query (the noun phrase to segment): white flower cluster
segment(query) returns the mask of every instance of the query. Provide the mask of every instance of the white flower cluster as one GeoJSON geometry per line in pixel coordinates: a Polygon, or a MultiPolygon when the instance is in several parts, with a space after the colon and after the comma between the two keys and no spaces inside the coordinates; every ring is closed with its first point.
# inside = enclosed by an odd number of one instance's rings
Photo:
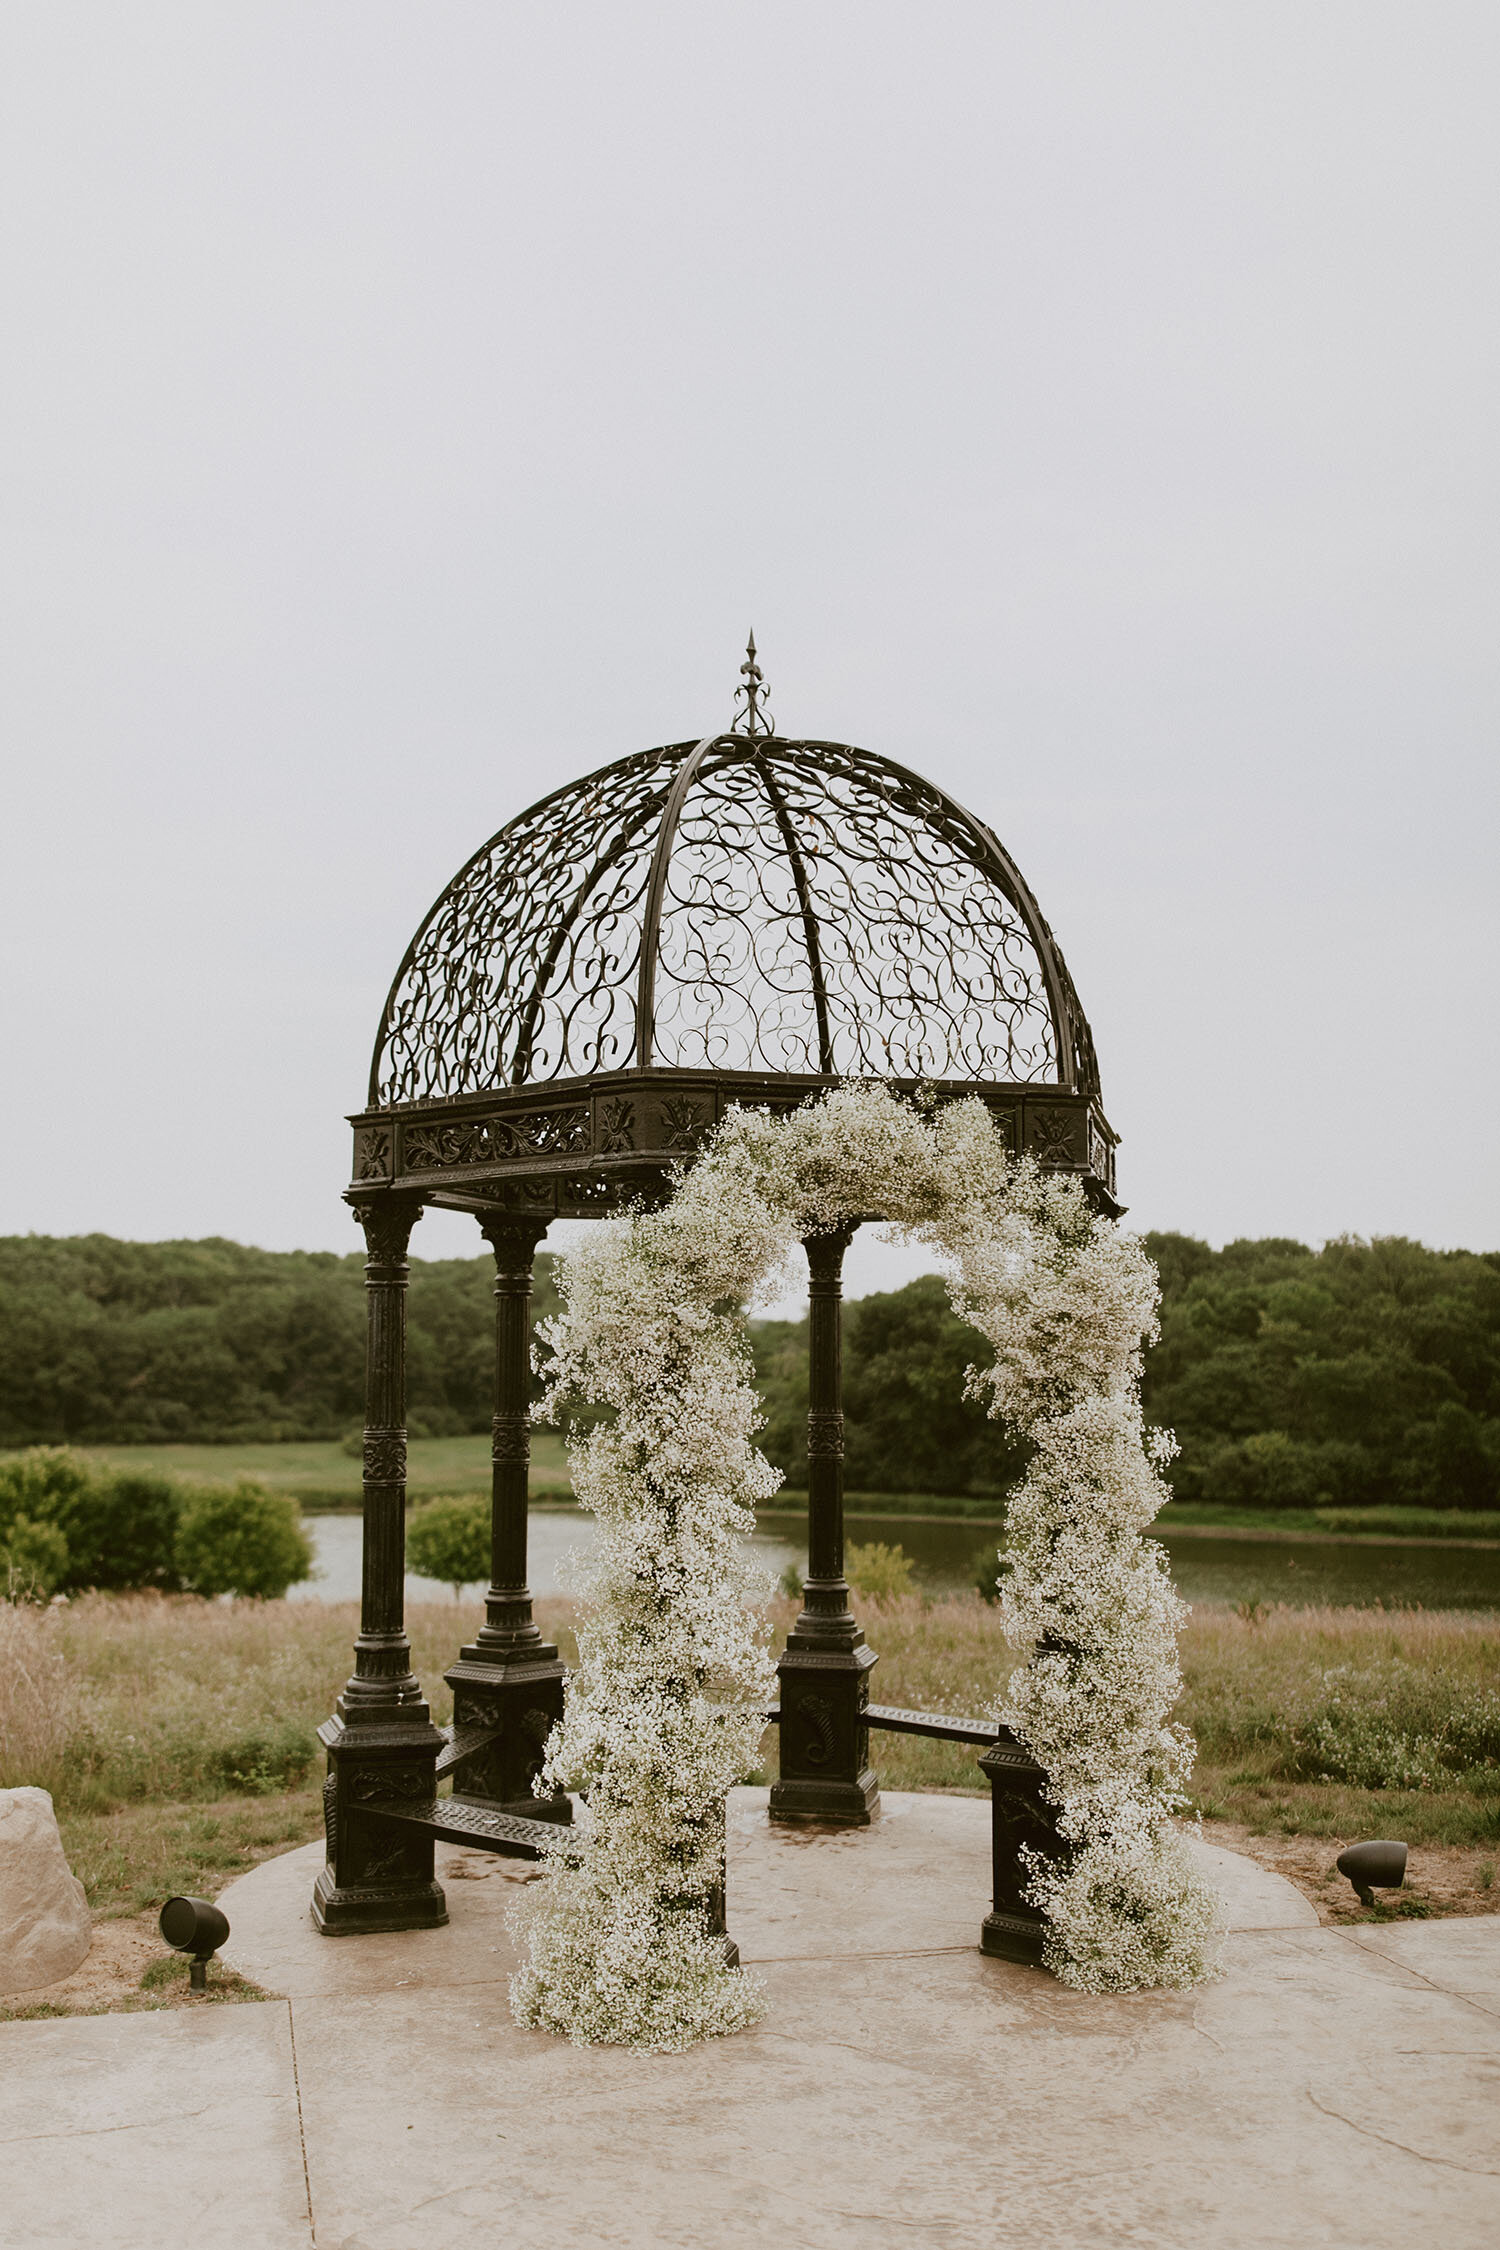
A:
{"type": "Polygon", "coordinates": [[[739,1544],[780,1479],[752,1442],[759,1415],[742,1309],[777,1283],[798,1241],[875,1214],[937,1250],[951,1269],[954,1305],[995,1347],[994,1366],[970,1372],[972,1390],[1036,1444],[1034,1462],[1012,1506],[1006,1629],[1025,1658],[1000,1714],[1046,1766],[1069,1859],[1033,1868],[1033,1893],[1051,1921],[1053,1966],[1069,1981],[1102,1991],[1204,1975],[1217,1904],[1191,1873],[1174,1826],[1192,1743],[1168,1718],[1180,1684],[1174,1638],[1182,1613],[1159,1550],[1139,1536],[1165,1495],[1141,1444],[1140,1346],[1154,1319],[1155,1277],[1138,1244],[1090,1211],[1079,1187],[1010,1157],[981,1102],[963,1100],[927,1117],[876,1084],[845,1086],[783,1118],[731,1110],[663,1210],[604,1223],[565,1261],[543,1417],[574,1405],[605,1412],[571,1448],[578,1499],[599,1518],[600,1540],[584,1571],[578,1662],[538,1788],[588,1788],[587,1836],[559,1832],[547,1880],[516,1901],[529,1955],[511,1990],[517,2019],[580,2040],[668,2050],[753,2022],[762,2004],[756,1980],[726,1968],[710,1905],[723,1873],[723,1796],[753,1765],[773,1676],[760,1609],[766,1589],[739,1544]]]}

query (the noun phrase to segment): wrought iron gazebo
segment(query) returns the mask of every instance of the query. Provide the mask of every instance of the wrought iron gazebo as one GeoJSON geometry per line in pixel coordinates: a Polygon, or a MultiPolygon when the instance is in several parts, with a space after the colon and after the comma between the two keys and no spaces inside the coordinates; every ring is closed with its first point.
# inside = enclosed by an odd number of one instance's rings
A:
{"type": "MultiPolygon", "coordinates": [[[[447,1919],[432,1848],[443,1837],[531,1856],[570,1805],[533,1796],[542,1743],[561,1710],[564,1666],[536,1627],[526,1578],[530,1299],[534,1252],[554,1217],[594,1217],[660,1194],[730,1104],[787,1110],[848,1077],[873,1076],[929,1100],[979,1094],[1013,1149],[1078,1177],[1098,1207],[1115,1214],[1114,1135],[1103,1113],[1091,1034],[1055,938],[999,838],[943,792],[893,761],[844,745],[777,734],[751,639],[730,730],[626,757],[546,797],[505,826],[454,877],[424,920],[397,972],[376,1042],[366,1107],[354,1116],[354,1179],[346,1194],[367,1237],[368,1335],[362,1618],[353,1674],[325,1728],[328,1859],[315,1887],[314,1918],[327,1933],[427,1926],[447,1919]],[[497,1315],[491,1578],[484,1626],[452,1665],[453,1726],[436,1729],[411,1665],[403,1615],[405,1468],[404,1308],[410,1232],[427,1204],[472,1212],[495,1255],[497,1315]]],[[[879,1802],[867,1744],[872,1725],[982,1746],[996,1806],[996,1898],[985,1948],[1035,1959],[1040,1925],[1021,1895],[1013,1847],[1048,1830],[1038,1768],[995,1726],[870,1705],[872,1653],[852,1612],[843,1570],[839,1307],[846,1234],[810,1238],[809,1569],[804,1604],[780,1664],[781,1759],[772,1818],[863,1825],[879,1802]]]]}

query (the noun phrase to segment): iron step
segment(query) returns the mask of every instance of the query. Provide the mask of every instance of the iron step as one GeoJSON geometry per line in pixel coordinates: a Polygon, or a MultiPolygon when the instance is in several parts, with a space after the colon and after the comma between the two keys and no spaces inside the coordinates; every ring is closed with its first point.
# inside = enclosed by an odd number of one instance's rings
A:
{"type": "Polygon", "coordinates": [[[436,1759],[435,1772],[438,1776],[446,1774],[464,1760],[484,1748],[503,1733],[503,1728],[479,1725],[460,1728],[449,1725],[438,1729],[445,1739],[445,1746],[436,1759]]]}
{"type": "Polygon", "coordinates": [[[908,1710],[903,1708],[871,1705],[862,1715],[871,1727],[890,1732],[986,1747],[994,1745],[1004,1732],[993,1722],[908,1710]]]}
{"type": "Polygon", "coordinates": [[[423,1800],[378,1799],[359,1805],[360,1814],[428,1830],[438,1839],[494,1851],[502,1855],[532,1860],[542,1859],[547,1848],[570,1831],[561,1823],[534,1821],[447,1798],[434,1798],[423,1800]]]}

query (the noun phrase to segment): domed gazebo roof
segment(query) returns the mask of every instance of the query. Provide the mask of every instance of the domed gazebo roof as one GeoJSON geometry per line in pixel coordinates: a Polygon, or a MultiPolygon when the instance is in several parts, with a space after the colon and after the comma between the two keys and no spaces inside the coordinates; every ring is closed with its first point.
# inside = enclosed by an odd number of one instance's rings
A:
{"type": "Polygon", "coordinates": [[[428,1200],[472,1204],[564,1172],[559,1208],[600,1208],[643,1167],[689,1150],[729,1099],[762,1100],[781,1108],[838,1079],[861,1075],[984,1095],[1021,1146],[1085,1174],[1111,1209],[1113,1137],[1103,1118],[1091,1035],[1059,949],[1019,871],[993,832],[937,788],[893,761],[847,745],[778,736],[763,703],[752,641],[732,730],[627,756],[551,794],[507,824],[453,878],[420,927],[397,974],[380,1029],[356,1151],[357,1181],[432,1182],[428,1200]]]}

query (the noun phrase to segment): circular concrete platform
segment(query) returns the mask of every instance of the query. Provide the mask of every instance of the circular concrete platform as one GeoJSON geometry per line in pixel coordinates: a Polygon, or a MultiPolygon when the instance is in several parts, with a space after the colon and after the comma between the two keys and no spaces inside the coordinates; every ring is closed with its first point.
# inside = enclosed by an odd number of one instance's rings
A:
{"type": "Polygon", "coordinates": [[[729,1926],[768,1987],[768,2016],[754,2031],[669,2058],[573,2047],[512,2023],[505,1984],[515,1961],[502,1906],[526,1867],[467,1850],[439,1848],[451,1919],[442,1931],[332,1940],[317,1936],[306,1912],[321,1846],[266,1863],[228,1889],[229,1963],[288,2000],[316,2241],[349,2250],[428,2250],[481,2226],[517,2250],[569,2241],[709,2250],[761,2243],[976,2246],[1165,2246],[1383,2245],[1437,2233],[1450,2250],[1492,2243],[1500,2210],[1493,2099],[1500,2088],[1500,1919],[1326,1929],[1294,1887],[1234,1853],[1198,1846],[1230,1910],[1224,1977],[1197,1992],[1098,1999],[1069,1992],[1044,1972],[984,1959],[975,1942],[988,1897],[988,1806],[973,1798],[891,1795],[871,1830],[813,1834],[769,1826],[763,1790],[732,1798],[729,1926]]]}

